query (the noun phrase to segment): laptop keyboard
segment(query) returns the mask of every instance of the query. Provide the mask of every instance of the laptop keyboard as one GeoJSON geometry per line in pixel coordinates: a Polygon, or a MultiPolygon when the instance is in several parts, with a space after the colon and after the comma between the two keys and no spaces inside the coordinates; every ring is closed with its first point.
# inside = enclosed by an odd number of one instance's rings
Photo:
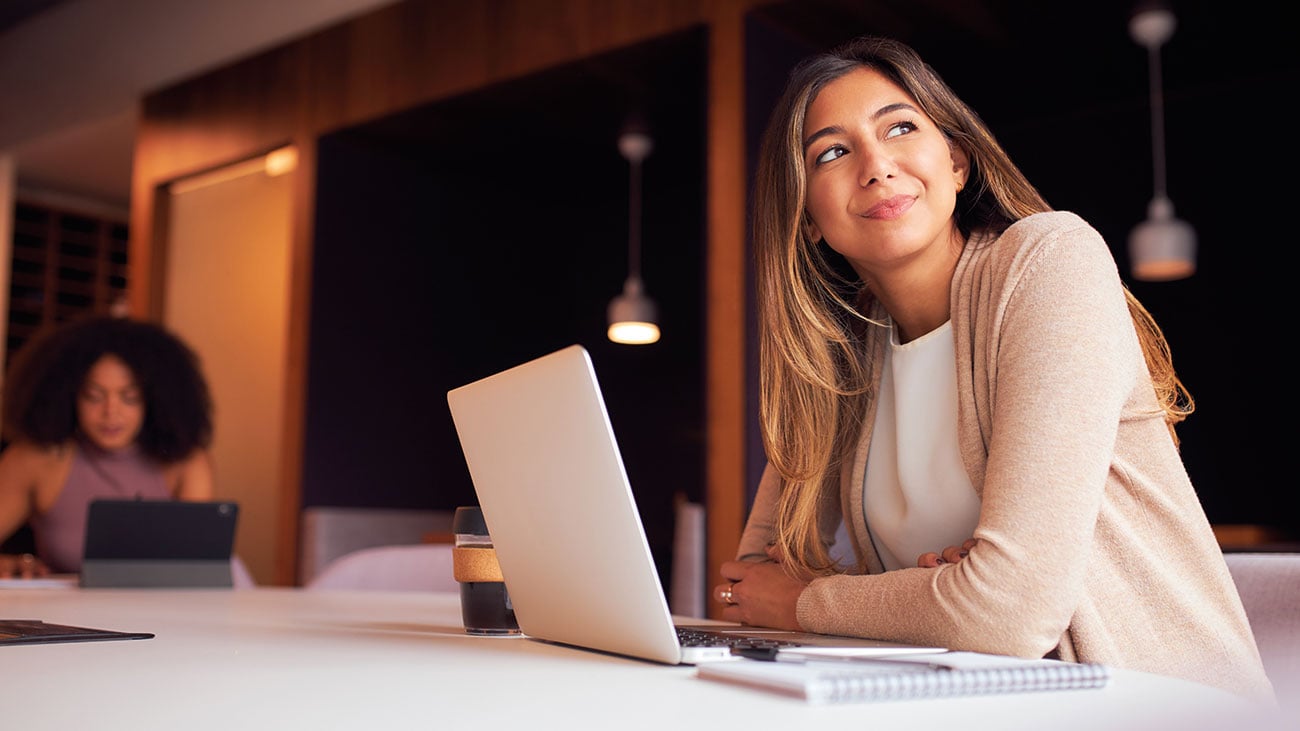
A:
{"type": "Polygon", "coordinates": [[[735,649],[774,649],[782,647],[800,646],[800,643],[793,641],[768,639],[760,637],[739,635],[726,632],[713,632],[696,628],[677,627],[678,638],[683,647],[705,647],[726,646],[735,649]]]}

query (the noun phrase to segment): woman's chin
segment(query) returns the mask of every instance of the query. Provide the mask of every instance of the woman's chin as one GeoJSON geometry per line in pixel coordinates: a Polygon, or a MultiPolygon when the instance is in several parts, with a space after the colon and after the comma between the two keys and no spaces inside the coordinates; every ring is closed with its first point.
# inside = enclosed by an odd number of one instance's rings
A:
{"type": "Polygon", "coordinates": [[[89,438],[92,444],[101,450],[109,452],[121,451],[131,446],[134,440],[128,436],[91,434],[89,438]]]}

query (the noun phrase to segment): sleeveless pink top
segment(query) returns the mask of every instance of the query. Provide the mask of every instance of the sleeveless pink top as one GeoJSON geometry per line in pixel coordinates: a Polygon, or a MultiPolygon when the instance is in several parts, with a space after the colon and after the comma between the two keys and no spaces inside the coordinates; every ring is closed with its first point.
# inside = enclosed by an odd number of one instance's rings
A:
{"type": "Polygon", "coordinates": [[[33,515],[30,522],[37,553],[54,573],[77,573],[81,565],[89,502],[95,498],[117,498],[172,499],[161,466],[141,453],[134,445],[124,450],[108,452],[78,439],[74,444],[72,461],[66,481],[54,504],[44,513],[33,515]]]}

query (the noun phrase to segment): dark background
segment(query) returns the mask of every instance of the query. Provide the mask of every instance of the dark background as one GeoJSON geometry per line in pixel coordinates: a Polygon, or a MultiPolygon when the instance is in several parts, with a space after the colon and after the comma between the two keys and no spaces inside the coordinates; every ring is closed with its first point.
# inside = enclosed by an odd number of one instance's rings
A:
{"type": "MultiPolygon", "coordinates": [[[[448,389],[576,342],[590,348],[656,559],[664,568],[670,555],[673,501],[704,498],[705,228],[707,33],[689,31],[329,135],[320,144],[311,363],[303,504],[449,508],[475,501],[444,398],[448,389]],[[615,346],[605,340],[605,309],[627,275],[627,163],[616,150],[617,135],[631,116],[647,122],[656,144],[644,167],[643,278],[661,309],[662,341],[650,346],[615,346]]],[[[1132,2],[987,2],[790,2],[755,11],[747,18],[747,143],[752,150],[790,65],[801,56],[866,31],[893,35],[912,44],[979,113],[1053,207],[1078,212],[1106,236],[1125,279],[1165,329],[1177,366],[1199,409],[1180,429],[1185,462],[1212,523],[1256,523],[1300,535],[1290,490],[1283,344],[1295,328],[1283,319],[1283,259],[1293,237],[1287,198],[1297,165],[1287,105],[1298,80],[1294,33],[1275,10],[1204,1],[1173,3],[1179,27],[1162,52],[1169,192],[1179,216],[1195,226],[1200,244],[1197,274],[1178,282],[1142,283],[1128,278],[1127,233],[1144,218],[1153,191],[1147,52],[1127,35],[1132,2]]],[[[750,485],[763,461],[754,436],[750,485]]]]}
{"type": "Polygon", "coordinates": [[[591,353],[656,559],[662,568],[670,556],[675,499],[703,500],[704,124],[704,32],[695,31],[329,135],[320,144],[309,386],[303,504],[447,508],[477,502],[446,405],[446,390],[572,344],[583,344],[591,353]],[[647,125],[656,146],[644,163],[643,280],[659,306],[662,340],[651,346],[614,345],[605,338],[607,305],[621,291],[628,267],[628,163],[617,150],[617,136],[633,117],[647,125]]]}

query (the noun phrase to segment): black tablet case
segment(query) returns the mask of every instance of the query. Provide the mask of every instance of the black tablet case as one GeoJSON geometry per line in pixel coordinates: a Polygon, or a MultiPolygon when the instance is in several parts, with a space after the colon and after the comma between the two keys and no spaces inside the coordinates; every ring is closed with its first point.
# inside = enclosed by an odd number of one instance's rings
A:
{"type": "Polygon", "coordinates": [[[89,588],[124,587],[209,587],[228,588],[232,586],[231,562],[239,506],[231,501],[113,500],[100,499],[90,502],[80,585],[89,588]]]}
{"type": "Polygon", "coordinates": [[[154,634],[145,632],[129,632],[47,623],[40,620],[0,620],[0,645],[34,644],[154,638],[154,634]]]}

